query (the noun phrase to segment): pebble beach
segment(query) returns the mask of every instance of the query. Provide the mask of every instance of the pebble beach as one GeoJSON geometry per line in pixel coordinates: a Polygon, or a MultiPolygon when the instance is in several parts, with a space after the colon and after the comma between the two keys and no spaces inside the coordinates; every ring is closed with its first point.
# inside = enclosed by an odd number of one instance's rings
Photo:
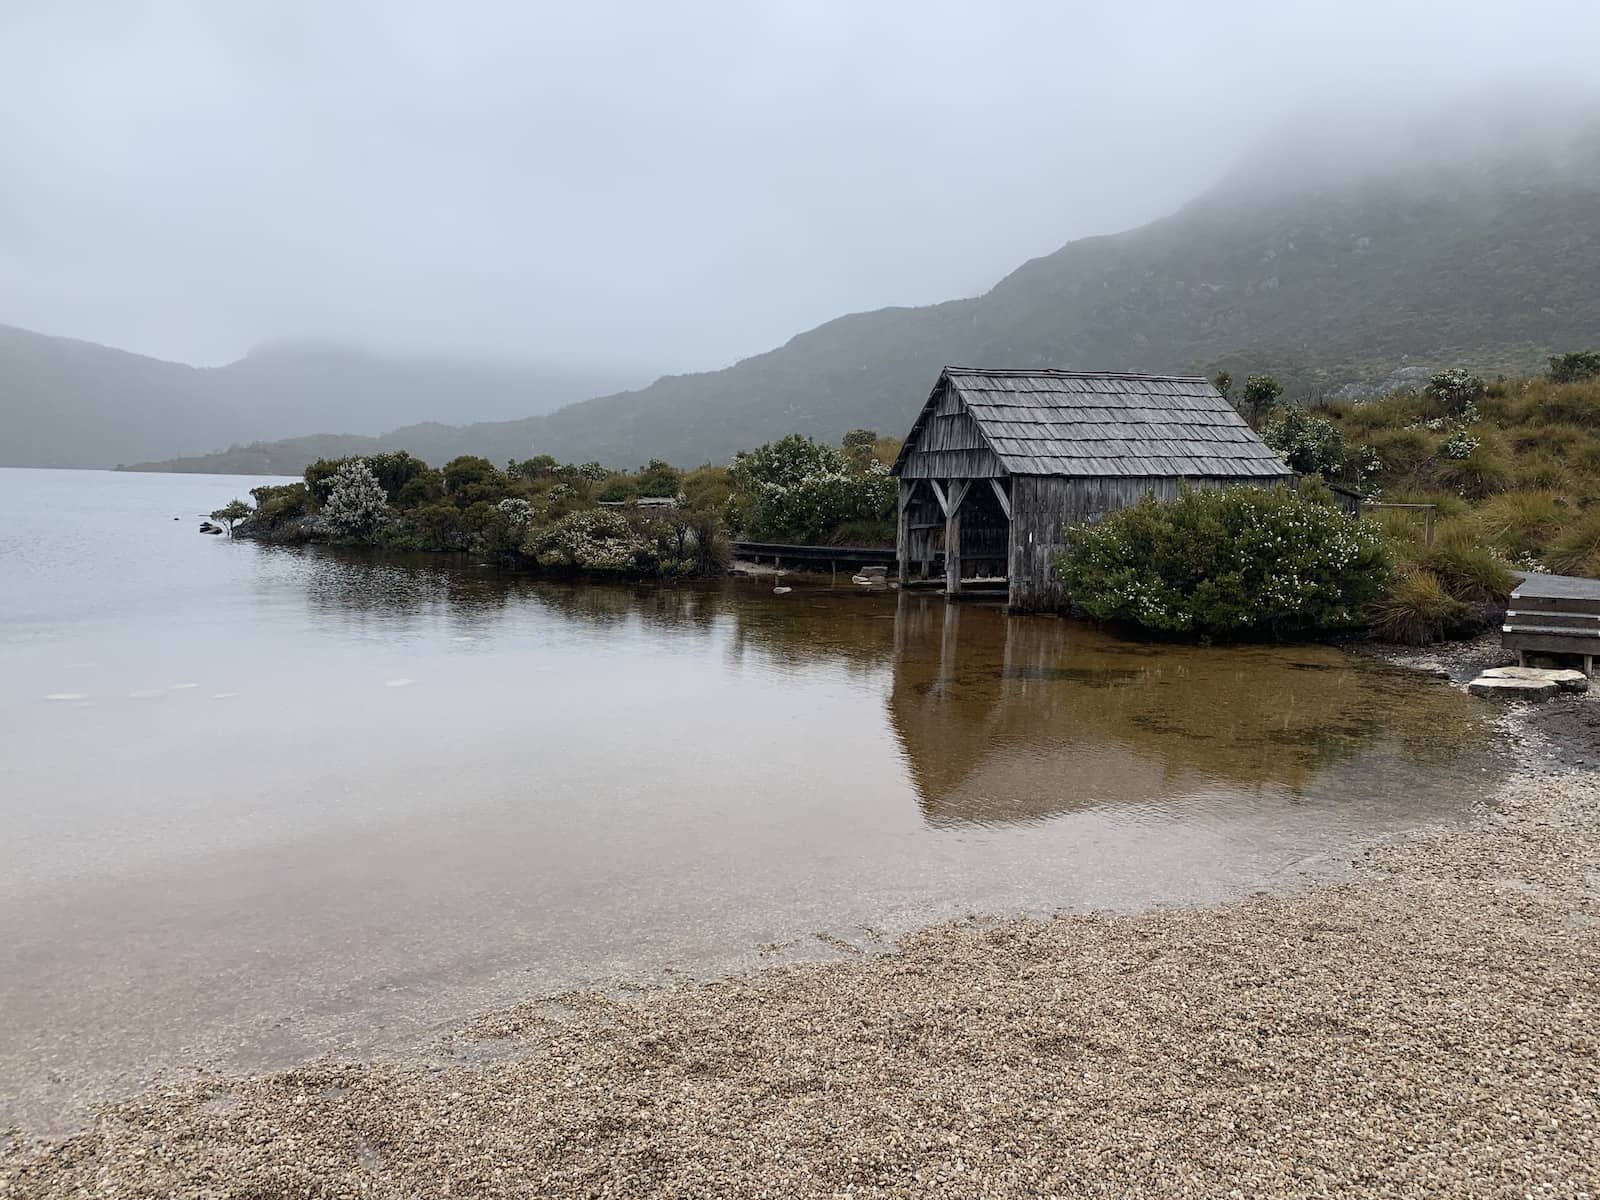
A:
{"type": "Polygon", "coordinates": [[[13,1200],[53,1197],[1152,1196],[1600,1196],[1600,774],[1574,764],[1574,746],[1539,755],[1540,721],[1571,739],[1592,702],[1577,700],[1510,717],[1530,762],[1469,828],[1421,833],[1371,847],[1339,881],[1214,907],[946,925],[917,933],[891,952],[858,951],[831,962],[781,966],[712,983],[544,998],[479,1020],[408,1062],[321,1063],[258,1078],[203,1078],[100,1109],[91,1129],[61,1142],[0,1139],[0,1196],[13,1200]]]}

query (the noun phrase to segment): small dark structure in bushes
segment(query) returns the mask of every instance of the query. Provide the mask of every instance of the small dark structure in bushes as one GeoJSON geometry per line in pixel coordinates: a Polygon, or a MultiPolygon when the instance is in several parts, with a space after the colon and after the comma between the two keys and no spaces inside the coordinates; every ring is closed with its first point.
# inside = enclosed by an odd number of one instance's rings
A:
{"type": "Polygon", "coordinates": [[[1210,382],[1202,378],[1047,370],[991,370],[946,367],[906,439],[892,472],[899,478],[898,551],[902,583],[929,577],[934,559],[944,556],[946,592],[959,594],[964,579],[1004,577],[1011,607],[1023,611],[1058,607],[1062,597],[1056,562],[1065,526],[1093,520],[1152,495],[1175,499],[1185,483],[1195,487],[1291,482],[1295,474],[1258,436],[1210,382]]]}

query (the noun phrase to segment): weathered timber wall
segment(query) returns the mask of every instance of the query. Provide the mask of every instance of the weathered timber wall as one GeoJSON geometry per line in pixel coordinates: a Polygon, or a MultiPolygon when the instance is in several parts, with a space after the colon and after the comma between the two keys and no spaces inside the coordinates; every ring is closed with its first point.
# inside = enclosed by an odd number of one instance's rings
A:
{"type": "Polygon", "coordinates": [[[907,579],[923,579],[933,574],[935,560],[943,555],[945,517],[931,487],[926,481],[902,479],[901,485],[902,493],[910,493],[902,514],[897,549],[907,579]]]}
{"type": "Polygon", "coordinates": [[[973,418],[962,406],[958,397],[947,387],[933,410],[922,418],[910,438],[912,444],[900,471],[903,478],[978,479],[1002,476],[1005,470],[991,450],[973,418]]]}

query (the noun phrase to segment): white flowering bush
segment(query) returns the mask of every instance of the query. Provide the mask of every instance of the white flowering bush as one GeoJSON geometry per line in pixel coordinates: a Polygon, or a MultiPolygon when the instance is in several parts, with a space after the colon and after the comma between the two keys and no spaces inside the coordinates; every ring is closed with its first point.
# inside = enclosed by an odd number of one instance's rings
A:
{"type": "Polygon", "coordinates": [[[1471,406],[1486,394],[1486,385],[1483,379],[1461,368],[1454,368],[1434,373],[1425,390],[1428,395],[1438,402],[1445,415],[1459,417],[1471,406]]]}
{"type": "Polygon", "coordinates": [[[1261,435],[1266,444],[1277,450],[1292,469],[1303,474],[1319,474],[1327,479],[1358,484],[1365,458],[1349,449],[1339,428],[1330,419],[1310,415],[1297,408],[1282,409],[1262,427],[1261,435]]]}
{"type": "Polygon", "coordinates": [[[511,497],[499,501],[495,506],[495,510],[513,531],[522,531],[527,527],[533,514],[532,504],[525,498],[511,497]]]}
{"type": "Polygon", "coordinates": [[[390,513],[387,495],[373,472],[363,459],[355,458],[345,462],[334,475],[322,515],[335,534],[348,540],[371,541],[389,521],[390,513]]]}
{"type": "Polygon", "coordinates": [[[744,494],[742,518],[747,534],[755,540],[816,544],[845,522],[892,519],[895,508],[898,484],[881,463],[854,464],[844,452],[797,435],[791,435],[736,457],[729,470],[734,483],[744,494]]]}
{"type": "Polygon", "coordinates": [[[531,532],[522,550],[546,570],[576,570],[600,573],[643,574],[655,572],[660,562],[656,547],[639,533],[622,513],[612,510],[599,509],[571,512],[546,528],[531,532]]]}
{"type": "Polygon", "coordinates": [[[1135,625],[1164,633],[1209,637],[1278,637],[1354,627],[1363,624],[1369,607],[1384,591],[1390,572],[1388,552],[1377,530],[1317,498],[1284,488],[1233,487],[1187,490],[1173,502],[1148,498],[1095,524],[1068,527],[1058,565],[1070,603],[1098,619],[1135,625]]]}
{"type": "Polygon", "coordinates": [[[1470,459],[1481,443],[1481,439],[1471,434],[1465,428],[1454,432],[1441,444],[1441,454],[1447,459],[1454,461],[1464,461],[1470,459]]]}

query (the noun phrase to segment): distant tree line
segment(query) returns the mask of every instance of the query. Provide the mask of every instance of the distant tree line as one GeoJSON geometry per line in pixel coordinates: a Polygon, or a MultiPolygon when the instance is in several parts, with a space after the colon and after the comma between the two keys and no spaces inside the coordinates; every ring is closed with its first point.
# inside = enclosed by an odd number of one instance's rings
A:
{"type": "Polygon", "coordinates": [[[322,541],[390,550],[469,553],[491,561],[543,571],[667,577],[711,574],[725,569],[732,537],[774,541],[892,544],[896,483],[887,472],[899,443],[859,429],[834,448],[794,434],[736,456],[730,464],[684,471],[656,458],[634,471],[611,471],[597,463],[563,464],[548,455],[509,461],[502,468],[479,456],[460,456],[438,469],[402,450],[312,462],[299,482],[252,489],[253,506],[236,499],[213,515],[245,535],[278,542],[322,541]]]}

